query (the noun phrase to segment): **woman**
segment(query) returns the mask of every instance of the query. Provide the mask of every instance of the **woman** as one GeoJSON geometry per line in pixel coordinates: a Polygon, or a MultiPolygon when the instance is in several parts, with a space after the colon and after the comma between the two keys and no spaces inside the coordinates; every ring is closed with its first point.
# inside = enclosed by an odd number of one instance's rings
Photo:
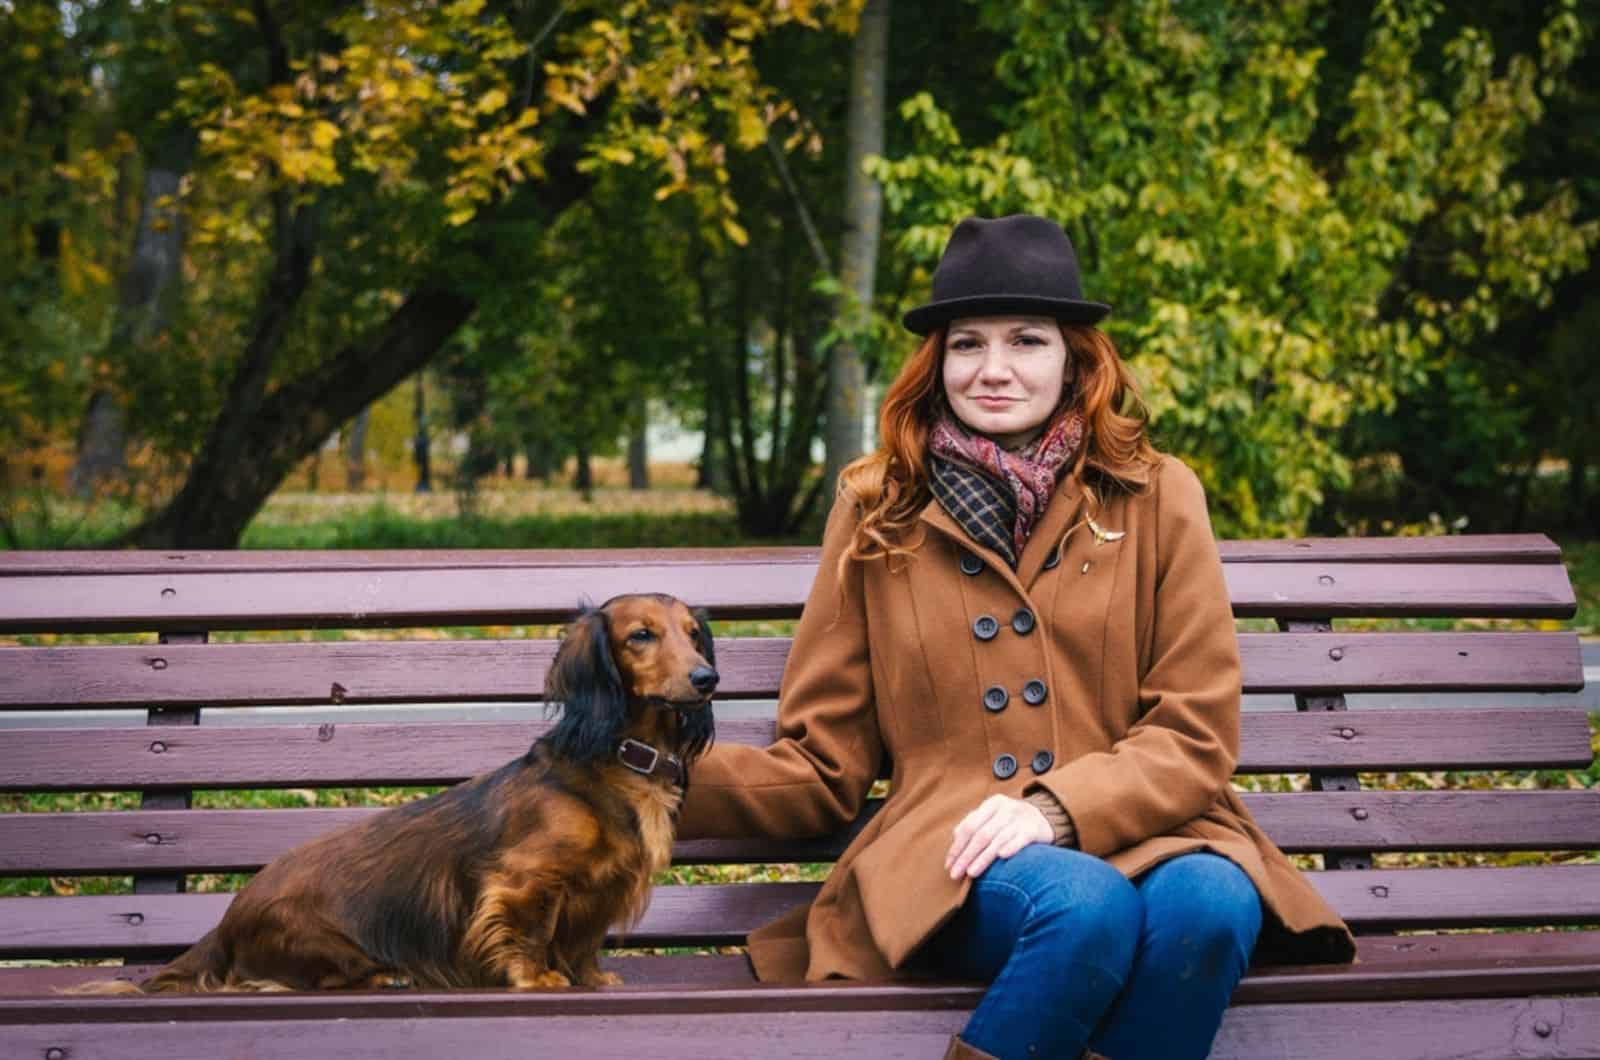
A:
{"type": "Polygon", "coordinates": [[[799,623],[780,692],[779,741],[766,749],[720,745],[697,765],[679,826],[681,836],[822,834],[854,819],[886,753],[894,762],[889,800],[842,856],[813,904],[750,935],[750,955],[760,979],[882,978],[921,971],[991,982],[949,1056],[1204,1057],[1257,941],[1292,960],[1350,960],[1354,945],[1345,926],[1250,818],[1228,784],[1237,754],[1240,666],[1229,600],[1198,479],[1181,463],[1150,448],[1133,382],[1106,335],[1092,326],[1110,307],[1083,300],[1071,242],[1053,221],[1022,215],[960,222],[933,278],[934,301],[907,314],[906,326],[925,338],[887,393],[881,415],[882,449],[845,469],[824,536],[821,567],[799,623]]]}

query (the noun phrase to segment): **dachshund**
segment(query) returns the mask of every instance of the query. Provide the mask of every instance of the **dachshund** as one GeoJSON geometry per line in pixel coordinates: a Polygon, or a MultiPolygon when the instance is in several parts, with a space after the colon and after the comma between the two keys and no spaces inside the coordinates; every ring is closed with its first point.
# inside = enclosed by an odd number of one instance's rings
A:
{"type": "MultiPolygon", "coordinates": [[[[546,680],[546,703],[561,716],[525,755],[491,772],[303,844],[270,863],[238,894],[215,929],[135,989],[145,992],[476,987],[532,988],[620,984],[597,963],[608,928],[635,923],[648,905],[652,874],[667,866],[690,764],[707,749],[715,733],[709,699],[719,680],[708,621],[671,596],[623,595],[582,613],[568,629],[546,680]]],[[[93,984],[84,992],[129,992],[129,984],[93,984]]]]}

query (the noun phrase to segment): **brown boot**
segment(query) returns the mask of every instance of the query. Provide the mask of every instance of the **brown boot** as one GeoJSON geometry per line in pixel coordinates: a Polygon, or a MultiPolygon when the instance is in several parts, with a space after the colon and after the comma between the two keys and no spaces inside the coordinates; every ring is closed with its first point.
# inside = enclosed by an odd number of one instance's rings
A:
{"type": "Polygon", "coordinates": [[[959,1036],[952,1036],[949,1046],[943,1060],[998,1060],[992,1055],[974,1047],[960,1039],[959,1036]]]}

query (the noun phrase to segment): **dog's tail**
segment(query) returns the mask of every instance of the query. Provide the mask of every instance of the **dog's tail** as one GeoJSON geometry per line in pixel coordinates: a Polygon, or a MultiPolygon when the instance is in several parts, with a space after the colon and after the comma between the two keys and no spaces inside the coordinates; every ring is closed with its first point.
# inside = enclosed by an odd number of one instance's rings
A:
{"type": "Polygon", "coordinates": [[[65,989],[63,993],[98,995],[156,993],[203,993],[227,989],[228,958],[214,928],[189,949],[140,984],[125,980],[98,980],[65,989]]]}

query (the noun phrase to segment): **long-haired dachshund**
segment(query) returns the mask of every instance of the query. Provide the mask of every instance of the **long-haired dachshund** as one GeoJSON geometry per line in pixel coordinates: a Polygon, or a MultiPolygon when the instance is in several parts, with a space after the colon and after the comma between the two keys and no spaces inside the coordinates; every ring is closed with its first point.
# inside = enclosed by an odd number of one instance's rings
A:
{"type": "Polygon", "coordinates": [[[710,697],[719,680],[706,619],[669,595],[619,596],[582,614],[569,629],[546,680],[547,703],[561,707],[560,719],[522,758],[435,795],[390,810],[292,849],[264,868],[236,897],[215,929],[141,985],[146,992],[404,987],[547,987],[620,983],[597,963],[608,927],[635,922],[648,904],[651,874],[667,866],[689,765],[713,739],[710,697]]]}

